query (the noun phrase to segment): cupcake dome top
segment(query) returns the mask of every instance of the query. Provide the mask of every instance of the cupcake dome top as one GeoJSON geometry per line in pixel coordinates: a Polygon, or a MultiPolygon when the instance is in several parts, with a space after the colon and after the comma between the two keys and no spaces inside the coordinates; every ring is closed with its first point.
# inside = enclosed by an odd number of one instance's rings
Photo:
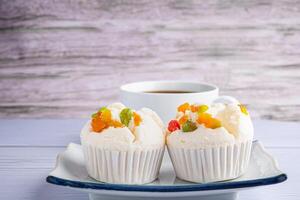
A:
{"type": "Polygon", "coordinates": [[[113,104],[100,108],[97,112],[93,114],[91,119],[86,123],[81,132],[81,141],[94,145],[96,145],[100,148],[106,149],[125,150],[155,147],[165,145],[165,131],[163,123],[157,114],[149,108],[143,108],[138,111],[125,107],[122,103],[113,103],[113,104]]]}
{"type": "Polygon", "coordinates": [[[242,142],[253,138],[253,125],[249,113],[244,105],[232,103],[233,104],[227,104],[217,103],[209,105],[184,103],[177,108],[177,112],[176,119],[170,121],[168,125],[168,129],[167,144],[173,146],[191,148],[206,147],[227,144],[232,144],[238,142],[242,142]]]}

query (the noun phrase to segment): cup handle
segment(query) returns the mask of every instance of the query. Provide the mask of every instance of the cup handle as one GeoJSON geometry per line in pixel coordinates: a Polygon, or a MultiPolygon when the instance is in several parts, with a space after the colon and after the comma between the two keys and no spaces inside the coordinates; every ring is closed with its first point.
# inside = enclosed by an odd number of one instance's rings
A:
{"type": "Polygon", "coordinates": [[[239,102],[236,98],[229,96],[220,96],[216,98],[213,102],[214,103],[222,103],[227,104],[234,103],[239,104],[239,102]]]}

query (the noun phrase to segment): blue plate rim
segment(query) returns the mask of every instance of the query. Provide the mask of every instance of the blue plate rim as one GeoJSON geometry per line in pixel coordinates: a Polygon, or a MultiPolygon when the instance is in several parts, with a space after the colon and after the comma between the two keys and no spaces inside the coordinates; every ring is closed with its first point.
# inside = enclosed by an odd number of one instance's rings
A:
{"type": "Polygon", "coordinates": [[[205,184],[195,183],[188,185],[178,185],[174,186],[166,185],[136,185],[118,184],[100,183],[84,182],[64,179],[53,176],[47,176],[46,181],[49,183],[62,186],[67,186],[75,188],[87,189],[104,190],[108,190],[138,192],[183,192],[200,191],[217,190],[232,189],[252,187],[276,184],[283,182],[287,180],[287,175],[284,173],[278,175],[270,177],[258,179],[249,180],[232,182],[223,182],[209,183],[205,184]]]}

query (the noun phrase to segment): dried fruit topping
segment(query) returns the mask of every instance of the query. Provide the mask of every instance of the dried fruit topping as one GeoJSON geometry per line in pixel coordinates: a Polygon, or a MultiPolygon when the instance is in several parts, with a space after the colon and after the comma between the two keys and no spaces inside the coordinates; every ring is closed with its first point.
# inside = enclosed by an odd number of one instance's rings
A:
{"type": "Polygon", "coordinates": [[[193,122],[189,120],[185,122],[182,126],[182,131],[185,132],[191,132],[197,129],[197,127],[196,123],[193,122]]]}
{"type": "Polygon", "coordinates": [[[183,114],[186,110],[190,110],[190,104],[189,103],[185,103],[181,105],[177,108],[178,112],[183,112],[183,114]]]}
{"type": "Polygon", "coordinates": [[[101,113],[100,116],[101,120],[105,123],[108,124],[110,123],[112,119],[112,115],[110,110],[106,108],[104,109],[99,113],[101,113]]]}
{"type": "Polygon", "coordinates": [[[129,108],[124,108],[121,112],[119,116],[120,116],[120,119],[122,123],[128,127],[129,123],[133,116],[133,113],[131,109],[129,108]]]}
{"type": "Polygon", "coordinates": [[[100,117],[95,117],[97,118],[93,118],[91,124],[91,125],[93,132],[100,132],[104,129],[107,128],[107,125],[102,121],[100,117]]]}
{"type": "Polygon", "coordinates": [[[99,116],[101,114],[97,112],[95,113],[94,113],[90,116],[93,118],[95,118],[99,116]]]}
{"type": "Polygon", "coordinates": [[[91,117],[94,118],[99,117],[102,111],[103,111],[108,108],[104,107],[101,107],[97,112],[92,114],[91,117]]]}
{"type": "Polygon", "coordinates": [[[221,126],[221,121],[215,118],[211,118],[205,125],[207,128],[216,129],[216,128],[220,128],[222,125],[221,126]]]}
{"type": "Polygon", "coordinates": [[[190,108],[192,112],[197,112],[199,108],[199,106],[195,105],[191,105],[190,108]]]}
{"type": "Polygon", "coordinates": [[[198,112],[198,114],[206,112],[209,108],[207,105],[200,105],[197,112],[198,112]]]}
{"type": "Polygon", "coordinates": [[[135,112],[133,112],[134,125],[137,126],[139,126],[142,120],[139,114],[135,112]]]}
{"type": "Polygon", "coordinates": [[[135,127],[136,126],[139,126],[142,120],[139,114],[135,112],[134,112],[129,108],[125,108],[121,111],[119,115],[121,122],[112,118],[112,111],[105,107],[102,107],[102,108],[98,110],[98,112],[93,114],[91,123],[92,131],[96,132],[100,132],[104,129],[110,127],[118,128],[123,127],[124,127],[124,125],[128,126],[130,122],[130,121],[133,117],[135,127]]]}
{"type": "Polygon", "coordinates": [[[109,124],[111,120],[111,111],[105,107],[101,107],[96,113],[92,114],[92,119],[91,126],[93,131],[96,132],[100,132],[104,129],[109,127],[109,124]]]}
{"type": "Polygon", "coordinates": [[[208,121],[212,116],[210,114],[206,113],[200,113],[198,117],[197,122],[200,124],[204,124],[208,122],[208,121]]]}
{"type": "Polygon", "coordinates": [[[109,125],[114,127],[115,128],[120,128],[125,126],[120,122],[116,120],[112,120],[109,125]]]}
{"type": "Polygon", "coordinates": [[[202,113],[207,111],[209,107],[206,105],[191,105],[190,107],[192,112],[202,113]]]}
{"type": "Polygon", "coordinates": [[[239,106],[242,113],[246,115],[250,115],[249,114],[245,105],[240,104],[239,106]]]}
{"type": "Polygon", "coordinates": [[[212,117],[210,114],[206,113],[200,113],[198,117],[197,122],[200,124],[205,124],[203,125],[207,128],[211,128],[213,129],[221,127],[221,121],[220,121],[217,119],[212,117]]]}
{"type": "Polygon", "coordinates": [[[181,125],[185,123],[188,119],[188,117],[189,116],[186,115],[182,116],[179,120],[179,124],[181,125]]]}
{"type": "Polygon", "coordinates": [[[171,132],[176,131],[174,130],[179,130],[180,129],[180,125],[177,120],[171,120],[168,125],[168,130],[171,132]]]}

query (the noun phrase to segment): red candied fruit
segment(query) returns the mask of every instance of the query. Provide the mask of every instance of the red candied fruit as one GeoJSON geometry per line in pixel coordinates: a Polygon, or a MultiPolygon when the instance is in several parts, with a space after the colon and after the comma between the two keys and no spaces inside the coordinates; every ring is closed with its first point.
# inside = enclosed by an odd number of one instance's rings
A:
{"type": "Polygon", "coordinates": [[[180,125],[178,121],[176,120],[171,120],[168,125],[168,129],[171,133],[172,132],[176,130],[179,130],[180,129],[180,125]]]}

